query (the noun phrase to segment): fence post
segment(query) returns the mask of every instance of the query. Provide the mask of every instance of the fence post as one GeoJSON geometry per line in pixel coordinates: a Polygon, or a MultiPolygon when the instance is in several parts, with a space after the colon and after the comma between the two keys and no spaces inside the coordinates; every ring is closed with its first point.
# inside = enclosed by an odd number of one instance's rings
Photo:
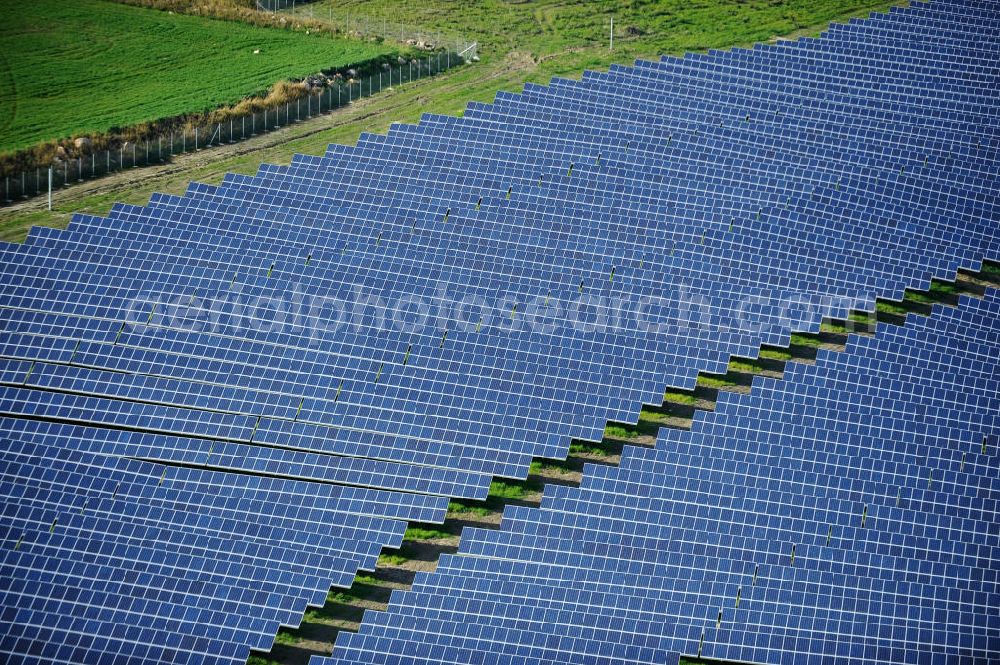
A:
{"type": "MultiPolygon", "coordinates": [[[[82,157],[78,157],[78,182],[83,182],[82,169],[82,157]]],[[[37,183],[37,178],[36,181],[37,183]]]]}
{"type": "Polygon", "coordinates": [[[194,147],[195,151],[199,151],[198,144],[198,134],[199,128],[196,126],[194,129],[194,147]]]}
{"type": "Polygon", "coordinates": [[[50,166],[48,170],[48,210],[51,211],[52,209],[52,186],[53,176],[52,167],[50,166]]]}
{"type": "Polygon", "coordinates": [[[136,147],[137,143],[133,142],[133,168],[136,168],[137,163],[136,160],[136,147]]]}
{"type": "Polygon", "coordinates": [[[5,179],[5,200],[4,198],[5,203],[10,203],[11,199],[10,198],[10,188],[9,184],[10,180],[9,176],[6,176],[5,179]]]}
{"type": "Polygon", "coordinates": [[[110,171],[110,149],[109,147],[106,151],[106,174],[111,172],[110,171]]]}

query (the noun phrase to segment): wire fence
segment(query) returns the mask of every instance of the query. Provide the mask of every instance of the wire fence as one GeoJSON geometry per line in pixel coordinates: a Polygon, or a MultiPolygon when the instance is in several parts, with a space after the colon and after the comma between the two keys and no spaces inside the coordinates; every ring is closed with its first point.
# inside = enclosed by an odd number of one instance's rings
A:
{"type": "Polygon", "coordinates": [[[2,206],[50,192],[50,169],[52,190],[127,169],[165,163],[174,155],[202,150],[233,143],[329,112],[381,91],[434,75],[463,63],[463,58],[453,52],[439,52],[434,55],[381,69],[366,78],[335,83],[327,87],[314,89],[310,94],[276,107],[215,123],[184,128],[144,141],[127,143],[110,149],[72,158],[58,160],[49,167],[44,166],[5,177],[2,183],[2,206]]]}
{"type": "Polygon", "coordinates": [[[264,11],[273,12],[282,11],[290,9],[294,11],[297,8],[315,2],[315,0],[256,0],[256,5],[259,10],[264,11]]]}

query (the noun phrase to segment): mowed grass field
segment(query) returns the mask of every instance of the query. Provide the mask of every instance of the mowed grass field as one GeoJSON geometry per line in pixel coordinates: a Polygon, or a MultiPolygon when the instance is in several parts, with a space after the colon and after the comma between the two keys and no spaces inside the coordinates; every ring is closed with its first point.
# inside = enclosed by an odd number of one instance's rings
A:
{"type": "MultiPolygon", "coordinates": [[[[235,150],[205,151],[193,156],[178,156],[171,165],[108,178],[57,192],[51,213],[37,200],[22,207],[0,208],[0,240],[21,242],[32,225],[65,227],[75,211],[105,215],[116,201],[143,205],[155,191],[182,195],[191,180],[217,184],[227,172],[254,174],[261,163],[288,163],[294,153],[322,154],[329,143],[353,144],[362,132],[385,132],[393,122],[417,122],[422,113],[461,114],[469,101],[490,102],[499,90],[519,91],[525,82],[547,83],[554,75],[579,78],[585,69],[604,69],[614,63],[630,63],[637,58],[655,58],[662,54],[681,55],[688,51],[751,45],[758,41],[818,34],[832,23],[907,4],[902,0],[788,0],[779,4],[768,0],[675,0],[617,2],[582,0],[538,0],[518,3],[501,0],[429,0],[390,3],[383,0],[336,0],[333,16],[351,15],[352,26],[362,16],[371,21],[402,21],[479,42],[482,61],[384,92],[332,113],[241,144],[235,150]],[[614,5],[616,36],[614,52],[609,50],[604,27],[610,28],[610,8],[614,5]],[[629,34],[632,22],[644,34],[629,34]]],[[[298,12],[321,18],[330,14],[330,0],[321,0],[298,12]]]]}
{"type": "Polygon", "coordinates": [[[396,49],[391,45],[382,45],[200,18],[122,5],[105,0],[0,0],[0,153],[23,149],[42,142],[210,109],[265,90],[281,79],[299,77],[325,69],[360,62],[396,49]]]}

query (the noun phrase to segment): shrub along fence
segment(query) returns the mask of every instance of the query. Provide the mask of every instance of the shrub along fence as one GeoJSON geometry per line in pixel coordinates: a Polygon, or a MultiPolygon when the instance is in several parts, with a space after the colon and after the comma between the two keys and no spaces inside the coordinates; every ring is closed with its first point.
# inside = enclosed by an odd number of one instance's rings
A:
{"type": "Polygon", "coordinates": [[[188,127],[146,141],[132,142],[77,158],[57,160],[49,167],[41,167],[5,177],[0,184],[0,205],[8,205],[16,201],[46,194],[50,191],[126,169],[168,162],[173,155],[207,149],[224,144],[235,143],[345,106],[360,98],[376,94],[380,91],[434,75],[466,62],[461,55],[449,51],[437,53],[421,59],[411,59],[405,63],[381,68],[367,77],[357,80],[338,81],[328,86],[314,88],[309,94],[279,106],[208,125],[188,127]]]}

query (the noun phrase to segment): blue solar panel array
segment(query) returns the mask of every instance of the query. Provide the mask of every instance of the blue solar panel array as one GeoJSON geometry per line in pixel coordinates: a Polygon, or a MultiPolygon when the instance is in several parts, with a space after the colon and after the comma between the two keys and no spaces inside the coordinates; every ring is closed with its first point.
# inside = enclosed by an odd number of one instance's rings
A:
{"type": "Polygon", "coordinates": [[[314,665],[452,663],[576,663],[627,664],[676,662],[677,653],[745,663],[996,663],[1000,657],[1000,536],[997,519],[1000,479],[997,451],[1000,431],[1000,291],[991,290],[983,301],[966,301],[955,311],[936,311],[929,320],[910,319],[906,328],[883,327],[874,338],[853,338],[844,353],[821,352],[816,365],[790,364],[783,380],[757,378],[751,394],[721,393],[716,412],[698,412],[691,431],[662,430],[655,449],[625,448],[620,467],[588,466],[579,488],[549,485],[540,508],[507,507],[500,530],[465,529],[458,554],[444,556],[434,573],[418,573],[411,591],[394,591],[388,612],[367,612],[358,634],[341,633],[331,659],[313,658],[314,665]]]}
{"type": "Polygon", "coordinates": [[[823,38],[646,62],[498,96],[494,104],[471,104],[462,119],[436,116],[314,156],[297,156],[288,167],[264,165],[256,176],[228,175],[220,186],[193,184],[185,196],[155,195],[148,206],[117,205],[107,218],[77,215],[67,230],[33,229],[25,245],[0,247],[0,438],[4,443],[1,655],[16,662],[227,662],[269,645],[279,624],[296,624],[305,606],[373,564],[381,546],[398,545],[407,520],[441,521],[450,497],[485,498],[493,476],[524,478],[534,457],[565,458],[571,438],[600,440],[606,421],[635,422],[644,403],[660,404],[665,386],[692,388],[699,371],[723,372],[732,355],[755,357],[761,344],[787,344],[791,332],[818,331],[821,320],[891,297],[1000,257],[997,197],[1000,12],[995,3],[941,0],[832,28],[823,38]]]}
{"type": "Polygon", "coordinates": [[[399,547],[407,520],[443,517],[438,501],[416,495],[221,473],[205,469],[171,467],[84,451],[71,443],[80,430],[40,427],[14,439],[3,439],[2,474],[3,510],[0,591],[2,622],[0,649],[6,662],[246,662],[249,647],[268,650],[280,625],[297,625],[307,605],[323,605],[331,585],[350,586],[359,567],[372,570],[382,546],[399,547]]]}

